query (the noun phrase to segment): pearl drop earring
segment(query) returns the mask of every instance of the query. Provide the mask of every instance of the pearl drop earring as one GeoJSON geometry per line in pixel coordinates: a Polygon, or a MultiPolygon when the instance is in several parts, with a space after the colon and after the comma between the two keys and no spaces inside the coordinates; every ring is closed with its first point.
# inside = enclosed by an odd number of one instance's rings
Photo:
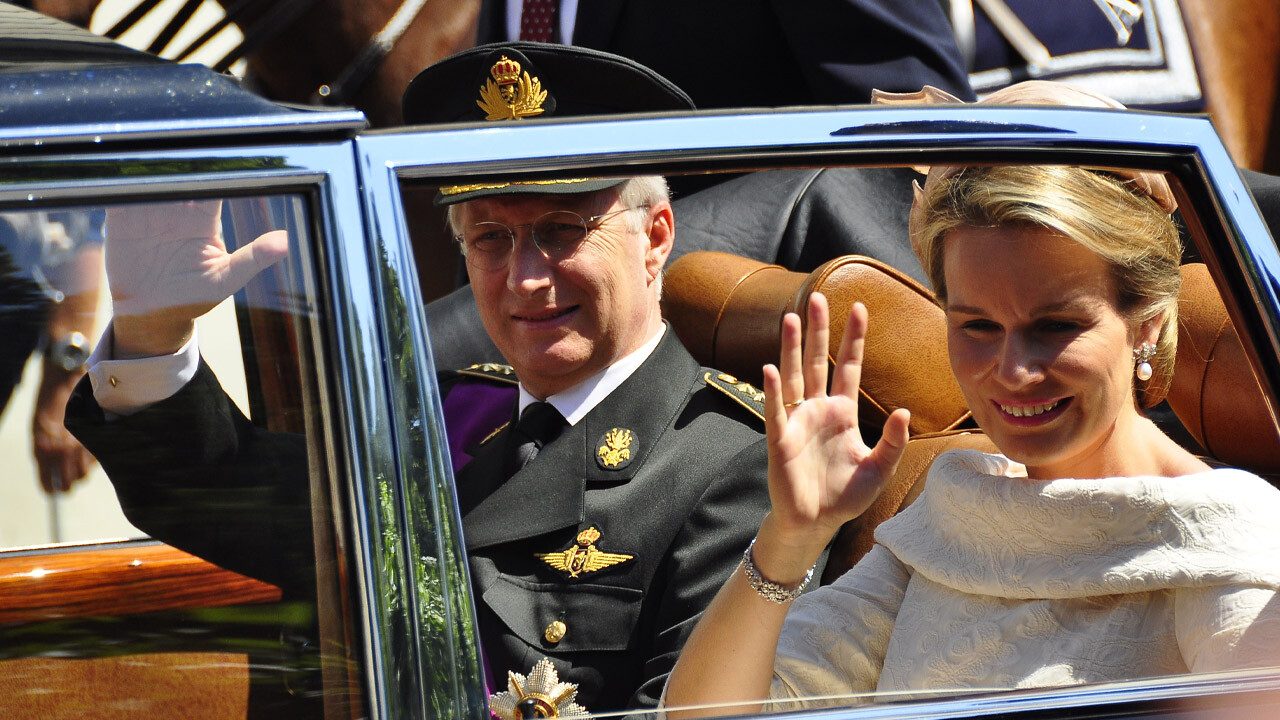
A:
{"type": "Polygon", "coordinates": [[[1153,375],[1153,369],[1149,361],[1156,355],[1156,347],[1153,343],[1143,342],[1140,347],[1133,350],[1133,355],[1135,362],[1135,375],[1137,379],[1144,382],[1150,380],[1153,375]]]}

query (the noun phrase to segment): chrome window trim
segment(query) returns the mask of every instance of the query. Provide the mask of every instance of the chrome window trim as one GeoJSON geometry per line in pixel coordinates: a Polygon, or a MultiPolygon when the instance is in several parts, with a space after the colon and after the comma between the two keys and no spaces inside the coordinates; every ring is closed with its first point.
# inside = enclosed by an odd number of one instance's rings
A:
{"type": "MultiPolygon", "coordinates": [[[[429,718],[445,713],[452,717],[488,720],[487,693],[480,657],[471,585],[462,538],[461,518],[453,483],[453,471],[444,436],[443,411],[427,334],[424,308],[398,182],[395,143],[381,145],[392,153],[388,158],[366,149],[363,138],[355,140],[360,165],[368,244],[375,256],[382,255],[386,282],[380,283],[378,295],[386,322],[382,324],[388,366],[408,370],[406,374],[387,373],[393,401],[405,415],[395,429],[401,471],[397,504],[414,557],[419,557],[419,544],[428,537],[435,542],[436,558],[444,569],[456,562],[457,576],[440,573],[446,642],[449,646],[445,654],[456,661],[450,666],[450,708],[432,707],[428,679],[432,673],[429,660],[435,654],[428,630],[415,617],[413,645],[418,651],[398,677],[416,680],[420,717],[429,718]]],[[[415,581],[405,586],[413,595],[412,607],[425,608],[429,599],[417,596],[417,586],[429,579],[419,575],[417,564],[408,569],[415,581]]]]}
{"type": "Polygon", "coordinates": [[[274,135],[299,132],[314,133],[327,132],[349,134],[368,126],[363,113],[353,110],[293,112],[273,117],[256,116],[136,121],[117,123],[62,123],[0,129],[0,149],[6,149],[77,144],[104,145],[119,142],[178,142],[220,137],[243,138],[248,135],[274,135]]]}
{"type": "MultiPolygon", "coordinates": [[[[924,700],[894,705],[866,705],[858,707],[776,713],[768,716],[795,720],[809,718],[864,720],[899,720],[933,718],[1045,716],[1046,711],[1090,710],[1088,717],[1095,717],[1107,707],[1128,704],[1158,704],[1243,693],[1275,694],[1273,702],[1280,707],[1280,668],[1275,668],[1269,676],[1253,672],[1217,673],[1194,676],[1190,679],[1182,677],[1161,678],[1027,690],[1003,690],[982,696],[924,700]]],[[[1150,711],[1125,712],[1124,717],[1147,717],[1149,712],[1164,712],[1157,708],[1150,711]]]]}

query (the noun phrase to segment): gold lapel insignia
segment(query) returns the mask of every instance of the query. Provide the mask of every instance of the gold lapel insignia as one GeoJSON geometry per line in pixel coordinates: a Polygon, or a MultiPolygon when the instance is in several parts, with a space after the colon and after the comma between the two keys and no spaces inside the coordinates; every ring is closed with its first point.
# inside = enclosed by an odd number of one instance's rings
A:
{"type": "Polygon", "coordinates": [[[480,89],[480,99],[476,104],[486,112],[486,120],[515,120],[538,115],[544,112],[542,106],[546,100],[548,93],[542,89],[540,80],[522,69],[520,63],[503,55],[490,69],[491,78],[487,79],[485,86],[480,89]]]}
{"type": "Polygon", "coordinates": [[[556,570],[567,573],[570,578],[575,578],[582,574],[598,571],[634,559],[633,555],[603,552],[594,545],[603,535],[596,527],[592,526],[580,532],[576,538],[576,543],[567,550],[550,553],[534,553],[535,557],[543,561],[556,570]]]}
{"type": "Polygon", "coordinates": [[[596,454],[597,463],[604,469],[619,470],[629,465],[633,457],[631,445],[635,439],[635,435],[631,430],[623,428],[613,428],[601,438],[596,454]]]}
{"type": "Polygon", "coordinates": [[[482,439],[478,445],[478,446],[482,446],[486,444],[495,437],[503,430],[507,428],[510,424],[510,420],[495,429],[482,439]]]}
{"type": "Polygon", "coordinates": [[[535,664],[527,677],[513,671],[508,672],[508,690],[489,695],[490,710],[501,720],[521,720],[525,718],[565,718],[573,716],[587,716],[588,710],[576,703],[577,685],[559,681],[557,670],[548,658],[543,658],[535,664]]]}

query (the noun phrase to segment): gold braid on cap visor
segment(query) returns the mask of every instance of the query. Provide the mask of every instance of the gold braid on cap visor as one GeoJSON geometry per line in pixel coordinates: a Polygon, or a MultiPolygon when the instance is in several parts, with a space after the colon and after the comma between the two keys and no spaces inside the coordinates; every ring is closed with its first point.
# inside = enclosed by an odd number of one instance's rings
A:
{"type": "Polygon", "coordinates": [[[545,186],[575,184],[593,181],[593,178],[575,178],[571,179],[560,179],[529,181],[472,184],[466,185],[442,187],[439,192],[444,196],[451,196],[484,190],[495,190],[509,187],[530,186],[545,186]]]}

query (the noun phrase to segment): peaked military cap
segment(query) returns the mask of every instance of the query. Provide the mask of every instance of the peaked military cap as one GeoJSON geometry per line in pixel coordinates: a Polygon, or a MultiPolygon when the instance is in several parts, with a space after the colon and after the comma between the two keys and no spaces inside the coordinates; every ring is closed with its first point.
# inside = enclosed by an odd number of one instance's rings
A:
{"type": "MultiPolygon", "coordinates": [[[[402,109],[406,123],[415,124],[485,121],[515,121],[534,118],[688,110],[695,109],[692,100],[682,90],[656,72],[625,57],[587,48],[524,41],[481,45],[450,56],[426,68],[411,81],[403,96],[402,109]]],[[[435,201],[437,205],[447,205],[483,197],[518,194],[576,194],[598,191],[621,184],[626,178],[568,178],[536,181],[486,183],[442,188],[435,201]]]]}

